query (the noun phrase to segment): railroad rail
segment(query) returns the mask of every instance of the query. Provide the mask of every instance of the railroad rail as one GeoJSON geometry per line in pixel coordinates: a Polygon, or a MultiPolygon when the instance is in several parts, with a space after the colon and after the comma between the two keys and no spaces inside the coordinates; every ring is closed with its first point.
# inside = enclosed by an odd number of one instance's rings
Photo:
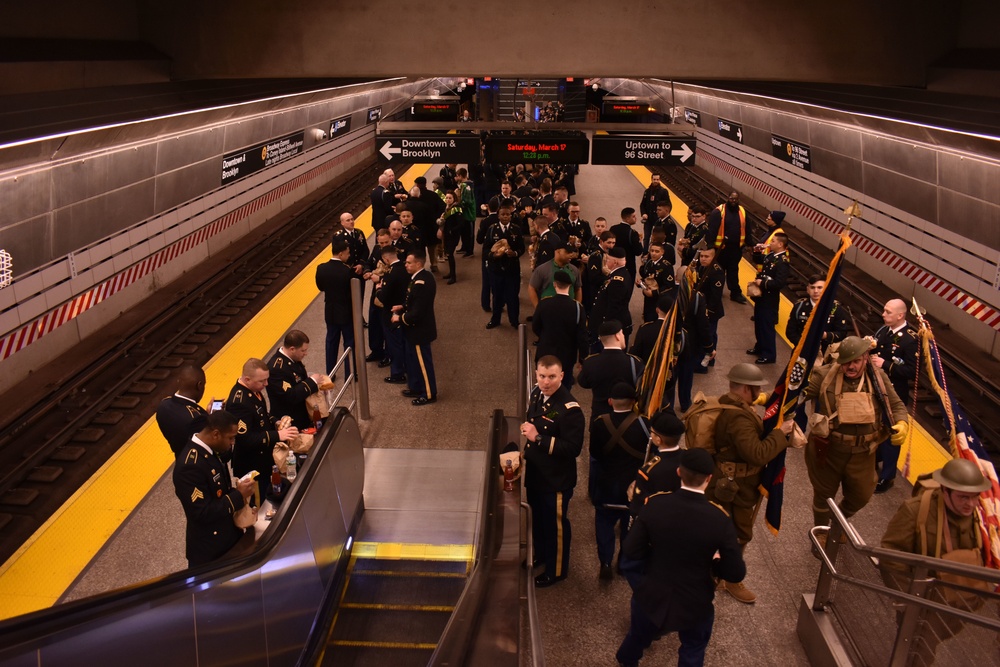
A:
{"type": "MultiPolygon", "coordinates": [[[[998,367],[996,360],[984,360],[985,353],[977,352],[972,344],[954,332],[944,323],[928,316],[937,338],[950,390],[962,406],[987,449],[994,456],[1000,455],[1000,426],[996,417],[1000,412],[1000,374],[989,371],[998,367]]],[[[885,286],[853,265],[845,265],[839,287],[838,300],[849,309],[863,335],[873,334],[883,324],[881,314],[885,302],[897,296],[885,286]]],[[[782,225],[790,240],[792,278],[784,292],[793,302],[806,296],[805,283],[812,273],[825,275],[833,256],[832,251],[790,225],[782,225]]],[[[730,191],[723,183],[690,168],[661,168],[652,170],[660,175],[664,183],[688,205],[698,203],[713,207],[722,202],[730,191]]],[[[916,398],[919,408],[913,416],[940,442],[946,442],[947,436],[936,396],[932,394],[924,372],[918,374],[920,382],[916,398]]],[[[769,212],[755,203],[742,201],[753,227],[753,238],[761,238],[766,228],[764,221],[769,212]]]]}
{"type": "Polygon", "coordinates": [[[0,421],[0,560],[5,560],[103,464],[153,414],[160,399],[174,390],[172,370],[187,362],[203,363],[248,321],[263,303],[279,291],[328,244],[341,212],[350,209],[358,216],[366,207],[374,166],[374,159],[344,175],[330,191],[281,225],[237,243],[240,253],[233,261],[219,262],[217,271],[211,259],[189,273],[208,275],[172,298],[159,293],[138,307],[150,310],[141,326],[125,334],[105,352],[59,382],[44,399],[4,415],[0,421]]]}

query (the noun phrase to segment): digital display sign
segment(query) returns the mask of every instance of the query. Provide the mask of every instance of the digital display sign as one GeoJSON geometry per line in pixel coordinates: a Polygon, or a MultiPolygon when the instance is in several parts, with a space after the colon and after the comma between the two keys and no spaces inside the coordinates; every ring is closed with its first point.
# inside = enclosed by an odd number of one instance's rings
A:
{"type": "Polygon", "coordinates": [[[492,163],[515,164],[520,163],[585,164],[589,163],[589,142],[586,137],[550,135],[513,135],[488,137],[484,142],[486,162],[492,163]]]}
{"type": "Polygon", "coordinates": [[[603,115],[645,115],[649,113],[649,108],[647,104],[638,102],[618,102],[606,100],[603,103],[603,115]]]}

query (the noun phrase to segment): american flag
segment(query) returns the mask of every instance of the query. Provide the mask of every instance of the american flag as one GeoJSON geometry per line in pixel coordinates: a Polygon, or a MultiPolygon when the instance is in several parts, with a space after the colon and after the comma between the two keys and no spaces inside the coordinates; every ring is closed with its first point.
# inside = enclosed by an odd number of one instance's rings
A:
{"type": "MultiPolygon", "coordinates": [[[[763,434],[767,434],[787,419],[792,419],[801,393],[808,385],[808,380],[814,361],[819,353],[825,324],[833,307],[840,278],[843,257],[852,243],[846,228],[840,237],[840,245],[829,266],[824,289],[816,305],[810,314],[798,343],[792,351],[788,366],[765,403],[764,425],[763,434]]],[[[777,534],[780,528],[785,470],[785,451],[783,451],[765,466],[761,474],[760,490],[767,499],[765,521],[772,533],[777,534]]]]}
{"type": "MultiPolygon", "coordinates": [[[[980,526],[984,545],[988,546],[984,555],[984,565],[1000,570],[1000,487],[994,465],[962,409],[948,389],[938,348],[930,327],[924,318],[918,314],[920,325],[919,333],[923,357],[930,382],[940,401],[950,429],[949,447],[953,457],[967,459],[978,465],[991,484],[989,489],[980,494],[980,526]]],[[[914,310],[919,313],[919,307],[914,303],[914,310]]]]}

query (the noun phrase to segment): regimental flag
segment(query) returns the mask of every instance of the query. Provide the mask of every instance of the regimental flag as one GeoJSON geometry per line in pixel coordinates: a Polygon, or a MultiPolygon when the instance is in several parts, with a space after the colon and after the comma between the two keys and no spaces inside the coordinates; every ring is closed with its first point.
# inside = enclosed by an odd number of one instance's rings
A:
{"type": "MultiPolygon", "coordinates": [[[[829,266],[824,289],[816,305],[810,314],[798,343],[792,352],[786,372],[780,377],[766,403],[763,434],[767,434],[787,419],[792,419],[802,392],[808,385],[809,374],[820,350],[823,333],[834,304],[839,283],[843,258],[851,243],[849,232],[846,228],[840,237],[840,245],[829,266]]],[[[765,518],[768,528],[776,535],[780,527],[785,469],[785,451],[766,465],[761,473],[760,490],[767,499],[765,518]]]]}
{"type": "Polygon", "coordinates": [[[991,488],[980,494],[980,527],[984,545],[988,546],[984,555],[985,566],[1000,570],[1000,486],[994,465],[962,409],[948,389],[938,348],[929,324],[918,314],[921,351],[929,380],[940,401],[950,429],[949,447],[953,457],[967,459],[978,465],[991,484],[991,488]]]}
{"type": "Polygon", "coordinates": [[[643,375],[640,380],[637,391],[636,412],[649,418],[660,410],[667,387],[672,377],[677,360],[675,344],[676,334],[682,325],[683,311],[694,289],[694,272],[689,268],[681,279],[677,290],[678,295],[670,311],[664,319],[654,347],[646,363],[643,375]]]}

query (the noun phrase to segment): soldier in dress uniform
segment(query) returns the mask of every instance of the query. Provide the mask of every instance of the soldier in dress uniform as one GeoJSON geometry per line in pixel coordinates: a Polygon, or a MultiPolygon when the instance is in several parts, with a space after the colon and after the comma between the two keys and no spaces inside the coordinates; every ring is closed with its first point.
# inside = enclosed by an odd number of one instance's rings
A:
{"type": "MultiPolygon", "coordinates": [[[[658,222],[662,225],[662,219],[668,217],[672,209],[672,204],[668,189],[662,186],[660,174],[652,174],[650,186],[643,192],[642,200],[640,204],[640,211],[646,245],[644,251],[648,249],[648,245],[652,229],[658,222]],[[660,218],[658,208],[665,214],[660,218]]],[[[676,230],[675,228],[673,240],[669,241],[672,246],[676,237],[676,230]]]]}
{"type": "Polygon", "coordinates": [[[203,419],[207,412],[199,403],[203,396],[206,384],[205,374],[203,368],[188,364],[182,367],[178,373],[176,394],[162,400],[156,410],[156,420],[159,428],[175,456],[190,443],[191,435],[200,430],[200,418],[203,419]]]}
{"type": "Polygon", "coordinates": [[[551,226],[557,219],[557,209],[554,204],[549,203],[542,206],[539,214],[535,219],[535,225],[538,233],[535,241],[532,268],[538,267],[554,258],[555,248],[561,245],[565,245],[565,240],[552,230],[551,226]]]}
{"type": "Polygon", "coordinates": [[[523,232],[519,226],[513,223],[513,204],[504,201],[498,211],[494,222],[480,232],[478,240],[483,246],[484,267],[492,302],[491,318],[485,328],[492,328],[499,325],[504,308],[506,305],[509,323],[516,328],[519,324],[520,257],[525,253],[523,232]]]}
{"type": "Polygon", "coordinates": [[[524,483],[533,518],[532,525],[536,559],[546,570],[534,580],[537,587],[547,587],[565,579],[569,571],[571,532],[568,508],[577,480],[577,458],[582,451],[586,422],[583,412],[571,393],[562,385],[563,375],[560,361],[555,356],[545,356],[536,363],[536,386],[531,392],[526,420],[521,426],[521,433],[526,439],[523,455],[525,464],[524,483]]]}
{"type": "Polygon", "coordinates": [[[608,278],[598,291],[590,315],[590,331],[595,333],[602,323],[613,320],[618,322],[623,330],[626,343],[632,332],[632,320],[629,305],[635,285],[635,278],[628,273],[626,263],[626,251],[616,245],[605,255],[605,265],[608,270],[608,278]]]}
{"type": "Polygon", "coordinates": [[[591,313],[596,296],[607,279],[606,254],[615,247],[616,237],[609,231],[605,230],[595,237],[598,241],[596,248],[592,248],[582,257],[586,257],[586,265],[584,270],[583,297],[583,303],[588,315],[591,313]]]}
{"type": "Polygon", "coordinates": [[[191,436],[186,447],[181,450],[172,474],[175,492],[183,507],[186,518],[186,557],[190,568],[221,558],[238,542],[245,532],[234,524],[233,514],[244,507],[253,493],[255,482],[250,479],[238,482],[234,488],[228,467],[223,460],[232,448],[237,434],[238,418],[225,410],[206,415],[199,431],[191,436]]]}
{"type": "Polygon", "coordinates": [[[303,331],[292,329],[286,335],[282,344],[269,361],[268,395],[272,413],[280,417],[286,415],[292,418],[292,425],[302,430],[313,426],[314,421],[305,404],[306,398],[319,390],[320,374],[307,374],[303,361],[308,353],[310,345],[308,336],[303,331]]]}
{"type": "Polygon", "coordinates": [[[352,278],[361,280],[365,269],[365,261],[368,256],[367,240],[363,232],[355,228],[355,220],[351,212],[343,212],[340,217],[340,226],[334,233],[334,237],[342,237],[346,239],[350,253],[345,263],[351,268],[352,278]]]}
{"type": "MultiPolygon", "coordinates": [[[[707,222],[707,212],[703,206],[697,204],[688,208],[688,224],[684,230],[683,237],[677,241],[677,249],[681,254],[681,263],[686,266],[691,264],[698,254],[698,249],[703,247],[702,241],[706,238],[708,229],[707,222]]],[[[714,245],[706,244],[712,247],[714,245]]]]}
{"type": "Polygon", "coordinates": [[[555,356],[560,359],[564,373],[564,384],[571,389],[573,384],[573,370],[579,362],[586,358],[588,346],[587,340],[586,315],[580,303],[568,295],[574,279],[566,270],[556,270],[552,279],[556,294],[540,301],[532,318],[532,330],[538,337],[536,352],[536,359],[550,355],[555,356]]]}
{"type": "Polygon", "coordinates": [[[651,355],[661,331],[664,319],[673,308],[676,292],[674,292],[660,295],[657,301],[656,310],[657,319],[652,321],[643,323],[637,330],[631,346],[628,352],[648,364],[651,355]]]}
{"type": "Polygon", "coordinates": [[[655,453],[637,472],[630,494],[630,514],[634,518],[649,498],[658,493],[672,492],[680,489],[680,479],[677,471],[682,453],[680,446],[680,440],[685,431],[684,425],[673,410],[667,409],[656,413],[651,420],[651,444],[656,447],[655,453]]]}
{"type": "Polygon", "coordinates": [[[665,633],[679,632],[678,665],[702,665],[714,622],[715,579],[737,583],[745,577],[746,568],[732,523],[724,511],[706,499],[706,492],[714,475],[711,458],[703,449],[685,450],[680,460],[679,473],[682,485],[678,491],[652,496],[635,520],[624,547],[624,557],[645,563],[645,571],[632,595],[630,627],[615,656],[621,667],[636,667],[646,648],[665,633]]]}
{"type": "MultiPolygon", "coordinates": [[[[388,366],[390,362],[386,345],[386,329],[383,324],[383,307],[376,298],[377,287],[371,290],[369,298],[368,321],[368,341],[370,353],[365,357],[365,362],[378,362],[380,369],[388,366]]],[[[386,227],[376,231],[376,242],[372,249],[363,274],[363,279],[372,281],[375,286],[388,269],[388,265],[383,262],[382,251],[384,247],[391,247],[391,235],[386,227]]]]}
{"type": "Polygon", "coordinates": [[[711,329],[706,300],[695,288],[686,275],[677,291],[677,319],[676,330],[680,333],[683,344],[677,358],[675,370],[668,382],[664,396],[664,406],[673,404],[674,391],[676,386],[677,406],[684,413],[691,405],[694,374],[701,368],[707,368],[715,353],[715,346],[711,333],[711,329]]]}
{"type": "Polygon", "coordinates": [[[413,251],[424,248],[424,242],[422,233],[419,227],[415,224],[413,212],[406,203],[399,213],[399,219],[403,228],[401,236],[408,250],[413,251]]]}
{"type": "Polygon", "coordinates": [[[817,368],[810,374],[808,387],[803,394],[806,400],[814,399],[814,413],[827,416],[828,436],[822,436],[823,426],[812,425],[805,453],[805,462],[814,491],[813,498],[814,525],[828,525],[829,519],[828,498],[834,498],[842,486],[843,496],[839,506],[845,517],[850,518],[867,504],[875,490],[875,448],[888,437],[897,448],[905,439],[908,426],[906,409],[883,370],[872,367],[872,373],[867,372],[870,342],[856,336],[849,336],[839,345],[836,362],[817,368]],[[886,423],[885,405],[879,393],[883,394],[891,412],[891,423],[886,423]]]}
{"type": "MultiPolygon", "coordinates": [[[[725,272],[716,260],[717,251],[714,247],[704,246],[697,250],[698,262],[691,267],[695,272],[695,289],[704,296],[712,341],[717,350],[718,344],[718,322],[725,316],[724,303],[722,298],[723,286],[725,282],[725,272]]],[[[707,368],[699,367],[696,372],[707,373],[707,368]]],[[[709,365],[714,366],[716,360],[714,356],[709,365]]]]}
{"type": "Polygon", "coordinates": [[[401,384],[406,382],[405,351],[405,339],[401,328],[392,324],[393,308],[404,304],[410,277],[406,270],[404,263],[391,245],[381,248],[382,263],[386,270],[380,275],[374,275],[373,280],[376,287],[374,298],[383,305],[379,308],[381,319],[381,326],[385,334],[385,344],[386,364],[380,363],[379,367],[390,366],[390,375],[384,378],[385,382],[391,384],[401,384]]]}
{"type": "MultiPolygon", "coordinates": [[[[645,221],[644,226],[645,231],[644,242],[645,246],[644,250],[648,252],[649,245],[657,233],[663,233],[663,242],[672,249],[676,246],[678,225],[676,221],[670,214],[672,207],[668,194],[666,198],[656,202],[655,215],[645,221]]],[[[671,265],[675,258],[670,258],[671,265]]]]}
{"type": "Polygon", "coordinates": [[[768,252],[762,259],[762,267],[754,281],[761,291],[761,295],[755,299],[754,310],[755,346],[747,351],[747,354],[757,354],[756,364],[773,364],[776,360],[776,326],[778,322],[780,291],[786,286],[790,271],[787,251],[787,236],[779,233],[773,236],[768,252]]]}
{"type": "Polygon", "coordinates": [[[620,212],[621,222],[609,228],[616,238],[615,247],[625,251],[625,266],[630,276],[630,284],[634,282],[637,271],[636,266],[636,257],[640,256],[644,250],[642,237],[634,228],[636,221],[636,213],[634,208],[626,207],[620,212]]]}
{"type": "MultiPolygon", "coordinates": [[[[786,336],[793,346],[799,342],[807,321],[820,297],[826,284],[824,275],[814,274],[807,279],[807,297],[799,300],[794,304],[786,326],[786,336]]],[[[824,331],[821,344],[821,353],[824,353],[831,343],[838,343],[851,334],[854,330],[852,318],[845,307],[835,300],[829,316],[824,326],[824,331]]]]}
{"type": "Polygon", "coordinates": [[[615,553],[615,527],[618,526],[620,544],[627,538],[630,515],[628,509],[628,487],[635,480],[638,469],[643,464],[650,439],[650,429],[646,419],[633,410],[636,398],[635,386],[627,382],[619,382],[612,387],[610,400],[611,412],[597,416],[590,422],[590,464],[589,485],[590,497],[595,509],[595,533],[600,566],[599,577],[602,581],[613,579],[612,561],[615,553]]]}
{"type": "Polygon", "coordinates": [[[566,217],[560,217],[552,226],[552,230],[563,239],[577,254],[578,260],[575,263],[582,268],[582,262],[579,258],[583,252],[592,235],[589,223],[580,217],[580,204],[575,201],[569,201],[566,210],[566,217]]]}
{"type": "MultiPolygon", "coordinates": [[[[899,397],[906,406],[910,406],[912,388],[916,382],[917,368],[917,356],[919,344],[916,333],[906,322],[906,304],[900,299],[893,299],[886,303],[882,314],[884,325],[874,335],[875,344],[871,356],[871,364],[885,372],[899,397]]],[[[883,493],[893,486],[896,475],[900,447],[886,440],[877,449],[876,464],[881,466],[875,493],[883,493]]]]}
{"type": "Polygon", "coordinates": [[[593,395],[591,411],[591,419],[611,411],[608,401],[612,387],[619,382],[628,382],[635,388],[644,371],[644,362],[638,358],[625,352],[625,341],[621,324],[613,319],[601,324],[597,332],[603,348],[599,353],[589,355],[582,363],[578,381],[581,386],[592,390],[593,395]]]}
{"type": "Polygon", "coordinates": [[[411,399],[412,406],[422,406],[436,402],[437,392],[431,346],[437,335],[434,307],[436,284],[432,274],[424,268],[424,253],[408,253],[405,263],[406,272],[410,274],[404,304],[392,307],[392,323],[400,326],[403,330],[405,345],[404,355],[408,388],[402,391],[403,395],[411,399]]]}
{"type": "MultiPolygon", "coordinates": [[[[744,548],[752,540],[754,520],[762,497],[760,489],[760,473],[764,466],[788,446],[787,436],[792,430],[795,422],[787,420],[763,437],[763,421],[753,407],[766,380],[760,369],[750,363],[734,364],[728,374],[729,392],[718,398],[723,407],[717,418],[714,434],[715,483],[707,491],[708,499],[717,503],[732,517],[740,545],[744,548]]],[[[747,604],[756,602],[756,595],[742,583],[725,582],[725,590],[738,601],[747,604]]]]}
{"type": "Polygon", "coordinates": [[[643,322],[649,322],[656,319],[656,305],[661,294],[669,293],[677,289],[673,271],[672,258],[666,256],[666,250],[663,244],[658,242],[651,242],[648,247],[648,260],[639,268],[639,277],[636,281],[636,286],[640,288],[644,297],[643,304],[643,322]]]}
{"type": "Polygon", "coordinates": [[[251,358],[244,364],[241,376],[232,389],[226,402],[226,410],[239,420],[232,462],[233,473],[239,478],[255,469],[258,473],[257,483],[261,486],[261,498],[264,491],[264,484],[269,482],[273,464],[273,447],[280,441],[286,442],[298,434],[298,429],[293,426],[278,430],[276,425],[277,421],[268,410],[262,393],[266,388],[270,373],[267,365],[260,359],[251,358]]]}
{"type": "Polygon", "coordinates": [[[757,270],[760,271],[762,267],[761,259],[770,251],[771,242],[776,234],[783,234],[785,233],[781,225],[785,217],[785,213],[780,211],[771,211],[765,220],[766,227],[764,232],[759,241],[755,246],[753,252],[757,270]]]}

